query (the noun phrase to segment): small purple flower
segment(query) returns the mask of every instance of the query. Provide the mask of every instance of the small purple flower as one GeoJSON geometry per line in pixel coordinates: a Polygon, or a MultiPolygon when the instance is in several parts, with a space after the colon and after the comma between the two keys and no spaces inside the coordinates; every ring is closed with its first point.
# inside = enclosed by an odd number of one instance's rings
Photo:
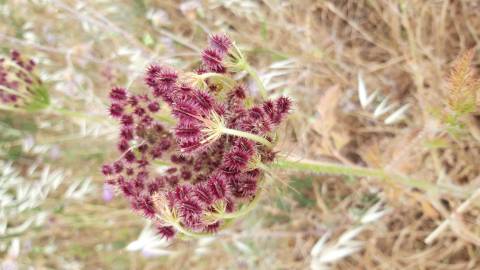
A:
{"type": "Polygon", "coordinates": [[[114,193],[114,189],[112,185],[105,183],[103,186],[103,190],[102,197],[105,202],[109,202],[113,199],[114,193]]]}

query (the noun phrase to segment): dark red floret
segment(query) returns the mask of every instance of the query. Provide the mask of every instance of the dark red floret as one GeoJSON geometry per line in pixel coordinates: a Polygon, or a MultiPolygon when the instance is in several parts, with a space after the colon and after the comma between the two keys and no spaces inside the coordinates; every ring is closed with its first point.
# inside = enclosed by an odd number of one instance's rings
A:
{"type": "Polygon", "coordinates": [[[130,147],[128,140],[125,139],[121,139],[118,144],[118,148],[120,152],[123,152],[127,151],[130,147]]]}
{"type": "Polygon", "coordinates": [[[275,106],[273,102],[273,101],[268,100],[263,103],[263,109],[267,115],[271,120],[275,118],[276,111],[275,110],[275,106]]]}
{"type": "Polygon", "coordinates": [[[133,168],[127,168],[126,171],[126,175],[130,176],[134,174],[135,173],[133,168]]]}
{"type": "Polygon", "coordinates": [[[131,197],[135,195],[135,188],[132,183],[129,182],[125,182],[123,178],[121,178],[118,180],[118,184],[121,190],[124,194],[125,196],[130,197],[131,197]]]}
{"type": "Polygon", "coordinates": [[[172,110],[172,114],[176,117],[182,121],[182,120],[193,121],[198,121],[198,118],[200,114],[199,111],[200,109],[197,104],[188,100],[181,100],[176,102],[173,105],[172,110]]]}
{"type": "Polygon", "coordinates": [[[130,150],[126,152],[124,156],[125,160],[130,163],[133,163],[136,159],[135,154],[131,151],[130,150]]]}
{"type": "Polygon", "coordinates": [[[123,127],[121,130],[120,135],[123,140],[132,140],[134,136],[133,129],[130,127],[123,127]]]}
{"type": "Polygon", "coordinates": [[[287,97],[281,97],[276,100],[276,104],[278,113],[283,114],[289,113],[291,109],[292,103],[292,101],[287,97]]]}
{"type": "Polygon", "coordinates": [[[110,97],[112,101],[117,102],[123,102],[127,100],[127,92],[124,88],[114,87],[116,88],[112,88],[112,89],[110,92],[110,97]]]}
{"type": "Polygon", "coordinates": [[[112,166],[108,165],[103,165],[102,168],[102,173],[106,176],[113,174],[113,170],[114,171],[112,166]]]}
{"type": "Polygon", "coordinates": [[[117,103],[112,103],[109,109],[109,111],[110,115],[115,118],[120,118],[122,116],[123,112],[123,106],[117,103]]]}
{"type": "Polygon", "coordinates": [[[175,129],[175,134],[178,139],[183,140],[191,141],[195,140],[199,140],[201,133],[200,127],[197,125],[193,123],[186,122],[184,123],[180,123],[175,129]]]}
{"type": "Polygon", "coordinates": [[[159,104],[157,103],[159,102],[151,102],[150,104],[149,102],[148,109],[152,112],[158,112],[160,108],[159,104]]]}
{"type": "Polygon", "coordinates": [[[113,164],[113,168],[116,174],[120,173],[121,171],[122,173],[123,167],[123,163],[121,161],[117,161],[113,164]]]}
{"type": "Polygon", "coordinates": [[[181,178],[184,180],[189,180],[192,176],[192,172],[188,170],[182,170],[181,173],[181,178]]]}
{"type": "Polygon", "coordinates": [[[195,101],[200,107],[203,111],[207,112],[213,109],[214,107],[215,102],[213,97],[206,92],[197,90],[197,91],[192,92],[195,94],[193,96],[195,101]]]}
{"type": "Polygon", "coordinates": [[[244,169],[247,165],[249,160],[249,156],[246,152],[239,150],[235,150],[226,154],[225,155],[223,161],[223,166],[226,168],[233,170],[240,170],[244,169]]]}
{"type": "Polygon", "coordinates": [[[255,143],[245,138],[239,138],[235,140],[234,145],[235,149],[241,151],[246,154],[250,157],[255,153],[255,143]]]}
{"type": "Polygon", "coordinates": [[[183,185],[181,186],[177,186],[174,190],[173,195],[174,193],[174,198],[177,203],[191,199],[193,190],[192,186],[188,185],[183,185]]]}
{"type": "Polygon", "coordinates": [[[202,57],[203,63],[209,70],[216,72],[223,73],[225,69],[222,62],[222,54],[216,50],[211,48],[207,48],[209,49],[205,49],[202,53],[202,57]]]}
{"type": "Polygon", "coordinates": [[[171,174],[176,173],[178,169],[174,167],[170,167],[172,168],[168,168],[166,172],[167,174],[171,174]]]}
{"type": "Polygon", "coordinates": [[[142,197],[138,197],[132,204],[133,208],[140,211],[148,218],[153,218],[155,215],[155,209],[153,201],[151,197],[149,196],[140,196],[142,197]]]}
{"type": "Polygon", "coordinates": [[[220,221],[219,221],[212,223],[207,225],[206,227],[205,225],[204,231],[208,233],[217,233],[220,228],[220,221]]]}
{"type": "Polygon", "coordinates": [[[211,193],[215,199],[222,199],[226,197],[227,189],[227,185],[225,179],[225,178],[221,176],[223,175],[217,174],[211,177],[208,181],[208,183],[207,183],[211,193]]]}
{"type": "Polygon", "coordinates": [[[187,199],[182,201],[178,204],[178,207],[180,211],[181,216],[186,216],[199,215],[202,213],[202,209],[199,204],[191,199],[187,199]]]}
{"type": "Polygon", "coordinates": [[[208,206],[212,204],[214,200],[212,193],[210,191],[210,187],[203,183],[198,183],[200,184],[195,185],[194,192],[196,198],[203,203],[208,206]]]}
{"type": "Polygon", "coordinates": [[[162,237],[168,240],[174,237],[176,233],[174,228],[171,226],[158,226],[157,229],[158,234],[162,237]]]}
{"type": "Polygon", "coordinates": [[[214,34],[210,36],[209,41],[210,46],[216,50],[222,53],[222,54],[226,54],[231,46],[232,44],[232,42],[229,37],[225,34],[214,34]]]}
{"type": "Polygon", "coordinates": [[[133,117],[130,115],[124,114],[124,116],[123,114],[121,118],[120,122],[121,120],[122,125],[126,126],[130,126],[133,125],[134,121],[133,117]]]}
{"type": "Polygon", "coordinates": [[[142,107],[137,107],[136,109],[135,107],[134,113],[139,116],[143,116],[145,113],[146,112],[145,109],[141,108],[142,107]]]}
{"type": "Polygon", "coordinates": [[[202,145],[199,140],[192,140],[190,141],[182,141],[179,145],[183,153],[191,153],[198,150],[202,147],[202,145]]]}

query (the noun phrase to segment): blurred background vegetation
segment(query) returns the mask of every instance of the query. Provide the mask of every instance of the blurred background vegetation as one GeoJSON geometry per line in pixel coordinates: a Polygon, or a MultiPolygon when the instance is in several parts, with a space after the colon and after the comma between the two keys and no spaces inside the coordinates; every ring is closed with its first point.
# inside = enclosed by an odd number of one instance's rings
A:
{"type": "Polygon", "coordinates": [[[460,269],[480,269],[478,201],[480,182],[480,136],[476,70],[479,64],[477,44],[480,40],[479,1],[334,0],[117,0],[1,0],[0,5],[0,52],[6,56],[15,49],[38,63],[36,70],[49,94],[48,108],[37,111],[0,109],[0,269],[460,269]],[[208,34],[225,31],[244,50],[271,94],[285,94],[294,98],[295,110],[280,132],[283,137],[279,150],[288,156],[382,169],[430,182],[443,190],[411,188],[386,179],[343,177],[295,172],[273,172],[273,181],[278,181],[255,211],[226,231],[214,237],[187,241],[167,241],[154,236],[148,224],[130,211],[128,206],[120,197],[110,200],[98,168],[115,153],[116,124],[107,116],[108,92],[114,84],[143,92],[142,74],[149,63],[157,62],[183,69],[197,65],[208,34]]]}

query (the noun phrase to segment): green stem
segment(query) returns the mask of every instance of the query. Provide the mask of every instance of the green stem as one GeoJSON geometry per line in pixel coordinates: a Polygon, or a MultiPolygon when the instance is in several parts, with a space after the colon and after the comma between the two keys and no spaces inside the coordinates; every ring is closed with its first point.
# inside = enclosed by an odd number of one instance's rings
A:
{"type": "Polygon", "coordinates": [[[263,83],[257,73],[255,69],[254,69],[247,63],[245,63],[245,71],[253,78],[257,85],[259,89],[260,94],[262,98],[263,99],[267,99],[268,97],[267,91],[263,83]]]}
{"type": "Polygon", "coordinates": [[[297,161],[286,159],[278,159],[272,166],[283,169],[289,169],[307,171],[318,173],[328,174],[343,175],[353,176],[368,177],[377,177],[382,178],[387,176],[383,171],[384,170],[373,169],[361,167],[347,166],[339,164],[323,162],[311,161],[297,161]]]}
{"type": "Polygon", "coordinates": [[[246,215],[256,207],[262,196],[261,197],[262,188],[259,188],[259,190],[256,195],[255,193],[255,198],[247,204],[243,206],[242,207],[241,209],[235,212],[229,213],[213,213],[212,216],[218,219],[235,219],[242,216],[246,215]]]}
{"type": "Polygon", "coordinates": [[[193,238],[200,238],[213,235],[210,233],[198,232],[194,232],[187,229],[183,227],[180,223],[176,222],[170,222],[169,224],[175,228],[177,230],[187,236],[193,238]]]}
{"type": "Polygon", "coordinates": [[[173,117],[172,118],[170,114],[166,113],[159,113],[154,115],[154,119],[158,120],[165,123],[172,125],[174,125],[176,124],[176,120],[173,117]]]}
{"type": "Polygon", "coordinates": [[[0,104],[0,110],[10,111],[17,112],[25,113],[26,111],[22,109],[11,106],[5,105],[0,104]]]}
{"type": "Polygon", "coordinates": [[[160,160],[155,160],[152,162],[156,165],[161,166],[166,166],[171,167],[177,165],[172,162],[160,160]]]}
{"type": "Polygon", "coordinates": [[[262,99],[267,99],[268,97],[267,91],[263,83],[257,73],[255,69],[251,67],[246,58],[243,54],[241,50],[239,49],[235,43],[232,44],[233,48],[233,55],[237,62],[232,65],[233,68],[239,71],[245,71],[253,78],[257,85],[262,99]]]}
{"type": "Polygon", "coordinates": [[[210,78],[219,80],[220,81],[228,87],[228,89],[232,89],[233,88],[235,84],[235,80],[232,79],[222,74],[210,72],[211,73],[204,73],[200,75],[197,75],[204,81],[210,78]]]}
{"type": "MultiPolygon", "coordinates": [[[[102,116],[91,115],[79,112],[71,111],[66,109],[50,107],[50,108],[40,111],[49,114],[54,114],[66,116],[70,116],[80,118],[92,119],[96,119],[100,121],[109,121],[102,116]]],[[[17,112],[26,113],[30,113],[30,112],[24,109],[20,108],[16,108],[12,106],[4,105],[0,105],[0,110],[4,110],[17,112]]]]}
{"type": "Polygon", "coordinates": [[[17,90],[12,89],[4,86],[0,85],[0,90],[7,92],[7,93],[22,97],[26,99],[30,98],[31,97],[24,94],[17,90]]]}
{"type": "MultiPolygon", "coordinates": [[[[312,161],[298,161],[280,158],[270,166],[275,167],[273,168],[307,171],[316,173],[364,177],[372,177],[381,179],[387,181],[392,180],[400,184],[425,191],[429,191],[438,192],[447,190],[451,192],[454,191],[450,188],[444,187],[422,180],[408,177],[393,173],[389,173],[382,169],[369,168],[356,166],[348,166],[340,164],[312,161]]],[[[465,192],[458,191],[462,196],[466,196],[465,192]]]]}
{"type": "Polygon", "coordinates": [[[272,148],[273,147],[272,143],[263,137],[250,133],[234,129],[224,127],[220,130],[224,134],[236,136],[246,138],[251,140],[262,144],[268,147],[268,148],[272,148]]]}
{"type": "Polygon", "coordinates": [[[88,119],[95,119],[101,121],[109,121],[108,119],[103,116],[99,115],[94,115],[86,114],[82,112],[73,111],[62,108],[58,108],[52,107],[46,110],[49,113],[66,116],[88,119]]]}

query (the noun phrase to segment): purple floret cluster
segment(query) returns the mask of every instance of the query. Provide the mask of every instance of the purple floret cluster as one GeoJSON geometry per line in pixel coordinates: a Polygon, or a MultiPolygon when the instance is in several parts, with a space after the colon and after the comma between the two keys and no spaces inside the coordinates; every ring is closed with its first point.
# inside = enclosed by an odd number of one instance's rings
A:
{"type": "MultiPolygon", "coordinates": [[[[112,186],[127,199],[134,210],[154,222],[160,235],[170,239],[182,228],[187,231],[197,233],[214,233],[221,229],[224,222],[220,213],[235,213],[243,205],[250,203],[258,193],[264,175],[263,166],[272,162],[276,156],[272,146],[274,142],[273,130],[285,119],[291,108],[291,102],[286,96],[253,104],[256,99],[249,96],[249,91],[238,81],[229,90],[217,80],[205,79],[206,88],[198,88],[183,74],[170,67],[152,65],[146,70],[145,81],[150,90],[147,94],[131,94],[125,89],[117,87],[110,91],[110,115],[120,123],[118,147],[119,155],[118,160],[103,166],[102,171],[106,178],[106,183],[112,186]],[[237,136],[217,130],[219,124],[226,129],[239,131],[263,138],[271,145],[266,145],[242,136],[237,136]],[[170,217],[165,218],[165,208],[169,209],[170,217]],[[165,114],[172,119],[166,122],[165,114]],[[172,225],[171,216],[177,219],[172,225]]],[[[202,65],[193,73],[197,75],[210,73],[232,78],[227,63],[231,55],[232,41],[225,35],[211,35],[209,47],[202,52],[202,65]]]]}
{"type": "Polygon", "coordinates": [[[8,57],[4,57],[0,58],[0,102],[5,104],[16,105],[20,102],[20,96],[27,93],[21,93],[25,90],[28,92],[32,91],[31,87],[37,79],[34,78],[33,73],[36,63],[31,59],[25,59],[20,52],[13,50],[8,57]]]}

